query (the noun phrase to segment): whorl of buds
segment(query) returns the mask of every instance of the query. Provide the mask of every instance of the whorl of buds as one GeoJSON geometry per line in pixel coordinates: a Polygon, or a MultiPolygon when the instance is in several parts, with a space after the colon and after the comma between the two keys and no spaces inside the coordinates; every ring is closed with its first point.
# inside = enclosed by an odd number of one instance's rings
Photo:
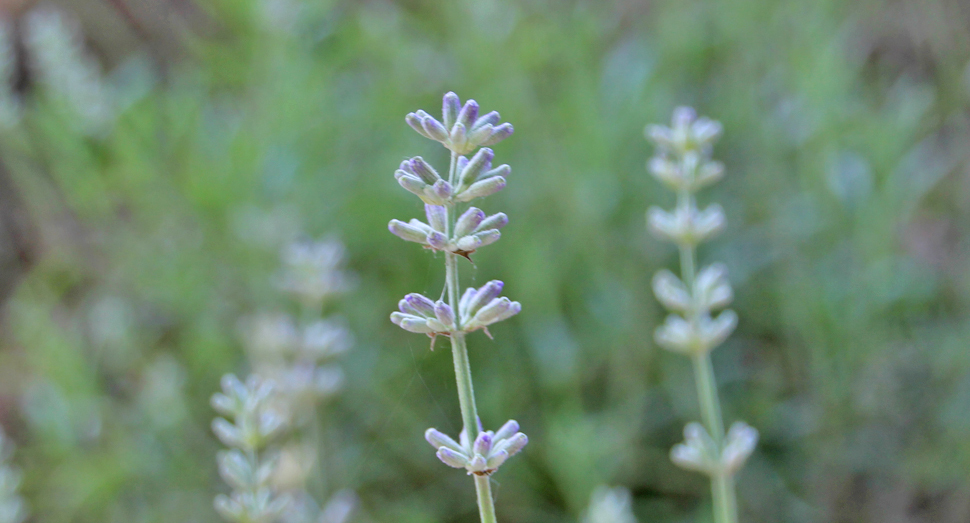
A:
{"type": "Polygon", "coordinates": [[[459,302],[459,313],[457,319],[450,305],[441,300],[434,301],[418,293],[409,294],[399,302],[399,312],[391,313],[391,321],[407,331],[431,335],[450,335],[453,331],[471,332],[506,319],[520,312],[521,306],[519,302],[514,302],[505,297],[498,297],[504,285],[501,281],[495,280],[487,283],[479,289],[468,288],[459,302]]]}
{"type": "Polygon", "coordinates": [[[414,219],[407,223],[397,220],[391,220],[388,226],[390,232],[407,241],[415,242],[431,249],[466,255],[481,247],[494,243],[502,236],[499,229],[508,224],[508,217],[502,212],[488,217],[479,209],[471,207],[457,219],[455,229],[449,238],[447,231],[447,209],[442,206],[425,204],[427,223],[414,219]]]}
{"type": "Polygon", "coordinates": [[[462,107],[458,96],[452,91],[443,96],[442,122],[421,109],[406,116],[406,123],[423,136],[439,142],[450,150],[460,155],[468,154],[479,147],[493,145],[505,139],[513,133],[513,126],[508,123],[500,123],[499,113],[494,111],[479,116],[479,107],[476,101],[468,99],[462,107]]]}
{"type": "Polygon", "coordinates": [[[743,422],[735,422],[728,431],[723,449],[719,451],[715,442],[700,423],[689,423],[684,430],[685,442],[675,445],[671,451],[671,459],[677,465],[685,469],[701,472],[711,477],[720,476],[732,476],[741,468],[756,446],[759,436],[757,430],[743,422]]]}
{"type": "Polygon", "coordinates": [[[519,430],[519,424],[511,419],[497,431],[480,431],[474,442],[469,442],[466,430],[461,431],[458,442],[434,428],[427,429],[424,437],[437,451],[436,455],[443,463],[454,468],[465,468],[469,474],[489,475],[495,472],[508,458],[517,453],[529,442],[527,436],[519,430]]]}
{"type": "Polygon", "coordinates": [[[460,327],[466,332],[470,332],[509,318],[521,312],[521,304],[516,301],[511,301],[505,297],[498,297],[505,284],[498,280],[493,280],[478,288],[468,288],[461,298],[459,304],[460,327]]]}

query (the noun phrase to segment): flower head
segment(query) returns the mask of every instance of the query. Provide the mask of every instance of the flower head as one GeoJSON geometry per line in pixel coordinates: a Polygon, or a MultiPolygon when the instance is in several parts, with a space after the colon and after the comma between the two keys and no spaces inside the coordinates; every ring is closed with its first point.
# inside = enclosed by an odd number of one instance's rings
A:
{"type": "Polygon", "coordinates": [[[450,92],[443,96],[442,122],[421,109],[406,116],[406,122],[416,131],[423,136],[441,143],[450,150],[461,155],[470,153],[479,147],[492,145],[503,140],[512,134],[514,128],[508,123],[500,123],[499,113],[494,111],[480,116],[478,103],[470,99],[462,106],[456,93],[450,92]]]}
{"type": "Polygon", "coordinates": [[[446,465],[456,468],[465,468],[469,474],[489,475],[495,472],[508,458],[517,453],[529,442],[527,436],[519,430],[519,424],[511,419],[497,431],[480,431],[474,442],[469,441],[466,430],[462,430],[458,442],[434,428],[428,429],[425,434],[426,441],[437,449],[437,456],[446,465]]]}

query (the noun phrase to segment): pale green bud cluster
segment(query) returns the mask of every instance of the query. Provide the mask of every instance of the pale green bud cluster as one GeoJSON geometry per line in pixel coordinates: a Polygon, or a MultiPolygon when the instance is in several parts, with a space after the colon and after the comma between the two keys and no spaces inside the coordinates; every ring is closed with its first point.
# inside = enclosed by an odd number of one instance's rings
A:
{"type": "Polygon", "coordinates": [[[671,351],[691,355],[706,353],[722,343],[737,326],[737,316],[733,311],[727,310],[712,318],[711,312],[728,305],[734,296],[727,278],[727,269],[721,264],[714,264],[704,268],[699,272],[690,290],[677,276],[667,270],[658,271],[653,280],[654,292],[660,302],[667,308],[675,313],[668,316],[665,322],[655,333],[655,339],[661,346],[671,351]]]}
{"type": "Polygon", "coordinates": [[[684,432],[685,442],[675,445],[671,451],[671,458],[674,463],[685,469],[701,472],[711,477],[718,476],[732,476],[741,468],[756,446],[758,439],[758,431],[741,421],[734,423],[728,430],[723,448],[719,449],[715,442],[700,423],[690,423],[685,426],[684,432]]]}
{"type": "Polygon", "coordinates": [[[215,499],[215,508],[226,521],[241,523],[270,523],[280,520],[290,501],[289,496],[277,493],[270,480],[278,465],[278,454],[265,452],[267,448],[286,428],[287,414],[281,411],[273,383],[254,375],[249,376],[244,384],[232,374],[222,377],[222,392],[214,394],[210,402],[215,410],[227,418],[217,417],[212,424],[213,433],[230,449],[219,453],[217,458],[220,474],[233,490],[229,496],[220,494],[215,499]]]}

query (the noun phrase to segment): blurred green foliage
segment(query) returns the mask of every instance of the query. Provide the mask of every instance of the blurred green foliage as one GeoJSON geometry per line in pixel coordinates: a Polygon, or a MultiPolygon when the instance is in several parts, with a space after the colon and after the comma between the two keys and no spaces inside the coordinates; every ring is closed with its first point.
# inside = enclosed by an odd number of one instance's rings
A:
{"type": "Polygon", "coordinates": [[[17,284],[6,304],[0,365],[3,425],[20,445],[15,461],[26,473],[24,492],[37,522],[215,522],[212,497],[225,489],[216,473],[209,398],[223,373],[247,371],[236,324],[241,316],[290,306],[271,286],[282,238],[295,227],[314,237],[337,235],[347,244],[359,284],[339,307],[357,334],[357,344],[344,361],[349,387],[322,410],[323,458],[310,490],[321,500],[338,487],[355,488],[362,502],[355,521],[477,521],[471,480],[439,463],[421,435],[429,425],[457,434],[460,419],[449,351],[392,326],[386,316],[408,291],[435,295],[443,284],[442,259],[389,235],[387,221],[420,216],[420,202],[399,188],[391,175],[401,159],[419,154],[444,169],[446,152],[406,127],[403,115],[420,107],[436,114],[444,91],[475,99],[516,126],[516,135],[496,147],[496,161],[513,166],[508,188],[485,203],[487,212],[505,211],[512,219],[500,242],[461,267],[467,284],[501,278],[524,312],[469,343],[480,412],[487,427],[517,418],[532,443],[493,478],[501,521],[575,521],[600,483],[629,486],[639,521],[707,521],[709,496],[704,478],[674,468],[666,454],[698,410],[688,363],[657,348],[651,335],[664,314],[649,291],[651,274],[676,262],[674,249],[646,234],[643,211],[672,198],[643,169],[652,151],[642,135],[644,123],[667,121],[674,106],[688,104],[725,125],[715,156],[727,164],[727,180],[701,199],[724,204],[730,228],[700,254],[701,262],[726,261],[737,293],[738,331],[714,356],[728,422],[742,418],[762,431],[761,445],[738,480],[744,521],[966,521],[970,516],[970,172],[966,163],[970,133],[970,42],[965,3],[813,0],[611,1],[547,0],[258,2],[223,0],[201,5],[210,31],[183,37],[187,58],[170,63],[141,50],[107,74],[117,112],[106,129],[86,133],[70,109],[38,88],[26,93],[23,121],[0,137],[3,165],[18,212],[4,211],[27,239],[6,238],[4,265],[17,284]],[[9,244],[20,241],[31,255],[10,263],[9,244]]]}

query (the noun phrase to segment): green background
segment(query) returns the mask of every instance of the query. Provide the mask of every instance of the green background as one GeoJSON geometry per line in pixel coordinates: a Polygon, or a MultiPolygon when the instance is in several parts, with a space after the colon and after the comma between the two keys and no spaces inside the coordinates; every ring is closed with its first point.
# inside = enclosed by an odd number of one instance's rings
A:
{"type": "Polygon", "coordinates": [[[654,149],[642,136],[645,123],[666,123],[676,105],[690,104],[725,127],[714,156],[726,164],[726,179],[698,198],[724,205],[729,227],[698,252],[701,262],[723,261],[729,268],[740,322],[737,332],[713,354],[727,422],[742,419],[760,430],[762,441],[737,480],[743,522],[966,522],[970,517],[970,136],[970,5],[953,0],[899,1],[769,0],[661,1],[458,0],[266,2],[220,0],[198,4],[158,2],[159,21],[136,9],[128,19],[107,7],[99,19],[81,3],[60,6],[81,16],[89,53],[103,62],[115,112],[98,131],[86,131],[74,109],[22,71],[23,118],[0,135],[3,317],[0,357],[0,422],[19,445],[13,461],[26,472],[23,491],[36,522],[216,522],[211,497],[226,490],[216,471],[209,399],[223,373],[248,371],[236,322],[252,312],[296,307],[271,286],[286,223],[312,237],[340,237],[357,286],[334,306],[356,333],[356,345],[342,360],[348,386],[319,411],[324,456],[309,489],[321,501],[340,486],[358,491],[357,522],[476,522],[472,480],[438,462],[421,433],[431,425],[454,435],[461,424],[447,342],[429,352],[427,338],[397,329],[387,317],[408,291],[437,296],[444,282],[443,258],[390,235],[386,222],[422,216],[421,202],[398,186],[392,175],[400,160],[419,154],[446,171],[448,151],[410,130],[403,116],[420,108],[439,115],[441,94],[451,90],[503,115],[516,133],[495,147],[497,162],[512,165],[507,188],[479,205],[511,217],[500,241],[461,265],[466,286],[502,278],[506,295],[522,303],[522,314],[469,339],[479,410],[487,428],[515,418],[531,444],[493,477],[500,521],[577,521],[597,484],[628,486],[640,522],[710,521],[706,479],[672,466],[667,455],[686,422],[699,418],[690,364],[653,343],[653,331],[665,315],[649,288],[654,271],[676,267],[676,249],[648,235],[643,214],[650,205],[672,206],[673,198],[643,168],[654,149]]]}

